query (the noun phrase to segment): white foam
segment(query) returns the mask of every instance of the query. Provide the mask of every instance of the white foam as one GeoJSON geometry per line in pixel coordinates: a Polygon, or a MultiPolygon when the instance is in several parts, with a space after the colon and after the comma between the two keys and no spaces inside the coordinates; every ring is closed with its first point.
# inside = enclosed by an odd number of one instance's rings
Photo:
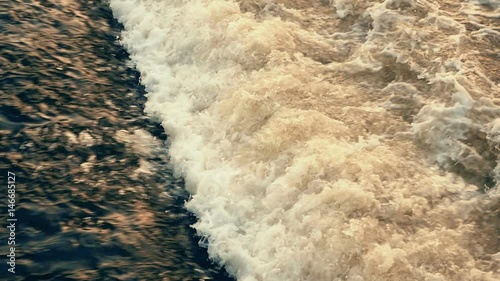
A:
{"type": "MultiPolygon", "coordinates": [[[[199,219],[195,226],[211,256],[240,281],[333,280],[496,280],[498,264],[487,264],[497,249],[494,227],[483,228],[479,222],[498,202],[498,197],[481,195],[468,180],[442,170],[426,160],[432,157],[445,168],[453,161],[467,162],[463,152],[471,131],[486,132],[485,143],[497,144],[498,109],[482,86],[481,77],[470,74],[476,65],[460,63],[457,53],[469,51],[467,43],[457,44],[456,38],[465,32],[454,19],[445,19],[437,4],[424,1],[330,1],[333,7],[296,1],[283,1],[259,6],[258,2],[207,1],[110,0],[115,16],[125,26],[121,41],[130,53],[148,93],[146,112],[161,122],[170,138],[170,155],[177,172],[184,177],[192,198],[186,205],[199,219]],[[248,8],[249,12],[241,13],[239,4],[248,8]],[[439,25],[427,24],[438,19],[439,25]],[[342,38],[341,45],[332,38],[342,38]]],[[[484,173],[487,161],[478,149],[478,160],[484,173]]]]}

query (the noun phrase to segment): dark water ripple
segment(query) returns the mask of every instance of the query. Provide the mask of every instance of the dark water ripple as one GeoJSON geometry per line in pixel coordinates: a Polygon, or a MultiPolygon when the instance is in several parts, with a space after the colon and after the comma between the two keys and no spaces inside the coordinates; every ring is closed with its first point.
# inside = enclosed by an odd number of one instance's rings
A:
{"type": "MultiPolygon", "coordinates": [[[[4,188],[7,170],[16,173],[17,179],[16,275],[8,274],[5,255],[8,249],[5,231],[0,232],[0,247],[1,253],[0,280],[230,280],[223,271],[215,268],[207,260],[207,253],[197,247],[197,239],[189,225],[195,221],[182,206],[187,197],[182,181],[171,176],[163,142],[165,138],[161,128],[143,116],[144,91],[138,84],[138,73],[127,66],[128,55],[116,42],[120,29],[105,1],[29,0],[0,1],[0,166],[4,188]],[[137,170],[144,165],[150,169],[137,170]]],[[[5,226],[7,203],[3,187],[0,218],[5,226]]]]}

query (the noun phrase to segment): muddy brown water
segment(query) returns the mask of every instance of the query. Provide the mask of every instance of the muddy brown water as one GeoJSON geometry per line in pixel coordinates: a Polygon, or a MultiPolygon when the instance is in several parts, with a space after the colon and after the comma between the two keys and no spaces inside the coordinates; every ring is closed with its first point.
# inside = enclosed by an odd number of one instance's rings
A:
{"type": "Polygon", "coordinates": [[[15,239],[15,274],[8,272],[7,255],[10,250],[6,228],[0,232],[1,280],[230,280],[225,272],[211,263],[190,226],[196,220],[183,208],[187,197],[182,180],[171,175],[164,143],[166,138],[161,127],[146,118],[143,113],[144,90],[138,83],[139,76],[129,63],[128,55],[117,41],[121,27],[114,19],[106,1],[66,1],[62,0],[30,1],[9,0],[0,2],[0,158],[2,185],[1,225],[7,225],[7,172],[16,174],[15,239]]]}

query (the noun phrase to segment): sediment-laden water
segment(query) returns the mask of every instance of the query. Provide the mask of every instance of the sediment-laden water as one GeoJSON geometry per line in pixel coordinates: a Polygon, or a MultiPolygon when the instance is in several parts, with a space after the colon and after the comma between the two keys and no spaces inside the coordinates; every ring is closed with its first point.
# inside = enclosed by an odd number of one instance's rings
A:
{"type": "Polygon", "coordinates": [[[144,90],[138,83],[138,73],[128,66],[128,55],[117,42],[121,27],[114,19],[107,1],[25,1],[9,0],[0,2],[0,148],[1,182],[0,280],[216,280],[231,280],[209,262],[205,251],[198,246],[198,239],[189,225],[196,221],[184,208],[184,201],[188,199],[182,180],[173,177],[169,167],[162,129],[143,114],[144,90]],[[16,174],[15,275],[7,271],[10,248],[7,238],[7,171],[16,174]]]}
{"type": "Polygon", "coordinates": [[[186,206],[199,218],[195,228],[208,248],[209,255],[240,281],[373,280],[500,280],[499,222],[500,140],[500,13],[498,1],[419,0],[353,1],[246,0],[236,1],[212,0],[110,0],[114,16],[125,26],[120,38],[140,74],[147,93],[146,112],[154,120],[160,122],[168,135],[169,156],[177,174],[182,175],[192,196],[186,206]]]}

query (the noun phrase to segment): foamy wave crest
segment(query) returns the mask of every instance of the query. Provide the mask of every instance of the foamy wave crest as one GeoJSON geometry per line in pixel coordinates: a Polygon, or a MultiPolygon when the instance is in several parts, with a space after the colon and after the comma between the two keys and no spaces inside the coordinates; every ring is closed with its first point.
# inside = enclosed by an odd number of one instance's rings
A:
{"type": "Polygon", "coordinates": [[[210,256],[241,281],[368,280],[498,280],[500,259],[498,229],[499,192],[495,186],[500,180],[499,150],[500,140],[500,122],[498,60],[498,7],[474,1],[438,1],[388,0],[384,1],[218,0],[110,0],[116,18],[125,25],[122,40],[138,70],[149,95],[145,112],[161,122],[170,138],[170,156],[179,174],[185,177],[187,187],[193,195],[186,207],[200,218],[194,226],[207,245],[210,256]],[[489,189],[488,194],[481,191],[484,185],[489,189]]]}

